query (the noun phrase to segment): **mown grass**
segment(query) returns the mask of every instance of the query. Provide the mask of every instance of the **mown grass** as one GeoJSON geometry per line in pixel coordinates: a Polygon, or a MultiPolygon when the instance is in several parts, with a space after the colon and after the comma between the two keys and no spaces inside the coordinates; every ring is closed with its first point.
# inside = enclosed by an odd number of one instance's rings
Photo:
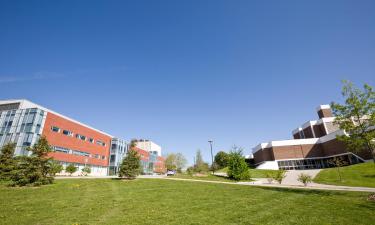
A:
{"type": "Polygon", "coordinates": [[[210,174],[203,175],[201,176],[185,174],[185,173],[183,174],[177,174],[173,176],[167,177],[170,178],[176,178],[189,179],[202,180],[213,181],[230,182],[237,182],[233,180],[228,178],[228,177],[219,176],[210,174]]]}
{"type": "MultiPolygon", "coordinates": [[[[256,169],[249,169],[251,177],[252,178],[266,178],[268,173],[269,174],[273,175],[278,171],[274,170],[270,170],[256,169]]],[[[228,168],[226,167],[224,168],[223,168],[217,171],[218,172],[222,173],[226,173],[228,172],[228,168]]]]}
{"type": "Polygon", "coordinates": [[[341,192],[261,188],[236,185],[192,182],[163,179],[139,179],[131,181],[104,179],[68,179],[58,180],[55,184],[36,188],[10,188],[0,184],[0,224],[7,224],[136,224],[289,224],[372,224],[375,220],[375,203],[366,200],[368,193],[341,192]]]}
{"type": "Polygon", "coordinates": [[[351,186],[375,187],[375,166],[373,162],[364,163],[343,167],[340,168],[342,180],[340,181],[338,173],[336,168],[331,168],[320,171],[318,175],[314,178],[314,182],[319,183],[338,185],[351,186]]]}

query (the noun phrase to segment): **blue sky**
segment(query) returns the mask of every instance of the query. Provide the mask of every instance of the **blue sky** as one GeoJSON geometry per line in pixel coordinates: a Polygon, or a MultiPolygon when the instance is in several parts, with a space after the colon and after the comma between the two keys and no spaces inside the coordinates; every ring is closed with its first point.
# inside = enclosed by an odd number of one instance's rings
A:
{"type": "Polygon", "coordinates": [[[0,99],[25,98],[124,139],[139,138],[148,138],[161,145],[165,152],[181,152],[192,162],[196,149],[202,149],[206,161],[210,160],[208,139],[214,140],[214,151],[227,150],[235,144],[244,148],[247,155],[258,142],[291,138],[291,130],[306,121],[317,117],[315,111],[316,106],[334,101],[341,101],[340,93],[341,79],[348,79],[361,86],[364,82],[375,85],[375,1],[217,1],[28,1],[8,1],[0,0],[0,99]]]}

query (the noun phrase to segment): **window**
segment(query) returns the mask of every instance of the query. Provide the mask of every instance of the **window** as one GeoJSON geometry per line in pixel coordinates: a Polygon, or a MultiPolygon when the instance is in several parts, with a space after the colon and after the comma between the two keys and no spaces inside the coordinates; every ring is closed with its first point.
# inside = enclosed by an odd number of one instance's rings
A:
{"type": "Polygon", "coordinates": [[[63,130],[63,134],[69,136],[73,136],[73,133],[71,131],[67,130],[63,130]]]}
{"type": "Polygon", "coordinates": [[[73,149],[72,154],[77,155],[89,157],[91,155],[89,153],[81,151],[74,150],[73,149]]]}
{"type": "Polygon", "coordinates": [[[51,129],[53,132],[59,133],[60,132],[60,128],[55,126],[52,126],[51,129]]]}
{"type": "Polygon", "coordinates": [[[102,146],[106,146],[107,145],[103,142],[99,140],[96,141],[97,144],[102,146]]]}
{"type": "Polygon", "coordinates": [[[76,138],[79,139],[83,140],[84,142],[86,139],[86,137],[82,135],[78,134],[76,134],[76,138]]]}
{"type": "Polygon", "coordinates": [[[53,146],[53,150],[57,152],[61,152],[69,154],[67,153],[69,153],[69,149],[61,147],[55,146],[53,146]]]}
{"type": "Polygon", "coordinates": [[[101,156],[102,160],[105,160],[107,158],[105,156],[101,156]]]}
{"type": "Polygon", "coordinates": [[[89,142],[92,143],[94,143],[94,139],[93,138],[89,138],[89,142]]]}

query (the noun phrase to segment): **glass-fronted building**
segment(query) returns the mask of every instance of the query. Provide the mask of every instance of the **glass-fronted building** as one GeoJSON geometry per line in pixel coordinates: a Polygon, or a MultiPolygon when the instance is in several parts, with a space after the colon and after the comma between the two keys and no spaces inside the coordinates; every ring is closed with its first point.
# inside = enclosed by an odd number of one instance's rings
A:
{"type": "Polygon", "coordinates": [[[4,105],[0,105],[0,146],[4,145],[11,142],[16,144],[15,155],[27,155],[31,153],[25,149],[33,144],[38,140],[42,133],[44,121],[45,121],[47,113],[42,110],[37,108],[17,109],[19,105],[17,104],[8,104],[4,105]]]}
{"type": "Polygon", "coordinates": [[[121,166],[122,161],[126,154],[128,150],[128,146],[129,146],[127,142],[123,140],[117,138],[113,138],[112,140],[111,147],[110,155],[109,168],[109,175],[117,175],[119,170],[120,164],[121,166]]]}

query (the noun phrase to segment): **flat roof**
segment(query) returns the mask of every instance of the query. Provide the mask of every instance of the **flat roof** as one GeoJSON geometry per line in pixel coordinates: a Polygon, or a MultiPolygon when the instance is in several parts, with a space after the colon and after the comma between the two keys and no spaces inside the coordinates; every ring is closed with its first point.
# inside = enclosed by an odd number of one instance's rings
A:
{"type": "Polygon", "coordinates": [[[272,141],[258,144],[258,145],[251,149],[253,154],[262,149],[267,148],[281,146],[288,146],[299,145],[314,144],[318,144],[326,142],[335,139],[337,135],[343,135],[345,134],[342,130],[338,130],[336,131],[328,134],[319,138],[296,139],[272,141]]]}
{"type": "Polygon", "coordinates": [[[76,123],[85,127],[93,130],[103,134],[112,137],[110,138],[114,138],[114,136],[102,131],[85,124],[73,119],[58,113],[54,111],[39,105],[32,102],[28,100],[24,99],[12,99],[8,100],[0,100],[0,105],[16,103],[20,103],[19,109],[36,108],[42,109],[43,110],[57,115],[72,122],[76,123]]]}

